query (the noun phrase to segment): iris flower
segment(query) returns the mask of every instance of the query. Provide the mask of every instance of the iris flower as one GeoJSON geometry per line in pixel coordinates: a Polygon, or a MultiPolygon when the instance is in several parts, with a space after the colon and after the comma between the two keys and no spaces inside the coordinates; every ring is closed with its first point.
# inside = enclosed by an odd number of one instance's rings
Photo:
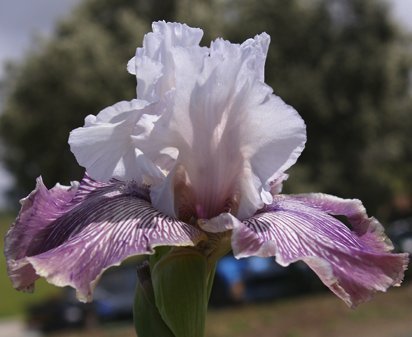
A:
{"type": "Polygon", "coordinates": [[[326,285],[351,307],[369,299],[374,293],[400,284],[408,261],[406,254],[394,254],[381,224],[374,217],[369,217],[360,201],[318,193],[291,195],[280,194],[282,185],[287,176],[285,171],[294,164],[304,148],[306,137],[305,124],[297,112],[278,97],[264,81],[264,68],[270,37],[264,33],[237,45],[218,38],[208,47],[199,46],[203,31],[177,23],[156,22],[126,67],[137,78],[137,95],[135,99],[117,103],[85,119],[85,125],[70,132],[69,143],[77,160],[87,173],[81,182],[74,182],[69,186],[57,185],[48,190],[39,177],[34,191],[22,201],[21,211],[6,237],[5,251],[9,275],[16,289],[31,290],[39,276],[58,286],[70,286],[76,289],[78,298],[83,301],[91,301],[94,287],[104,271],[131,256],[153,254],[158,246],[193,247],[209,258],[220,256],[231,249],[237,259],[251,256],[274,257],[282,267],[301,260],[308,264],[326,285]]]}

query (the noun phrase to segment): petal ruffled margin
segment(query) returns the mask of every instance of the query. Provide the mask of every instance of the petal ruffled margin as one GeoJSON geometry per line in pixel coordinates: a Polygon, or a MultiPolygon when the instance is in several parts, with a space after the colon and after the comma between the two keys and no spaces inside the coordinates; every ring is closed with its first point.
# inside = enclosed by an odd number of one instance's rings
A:
{"type": "Polygon", "coordinates": [[[202,37],[204,32],[200,29],[190,27],[184,24],[159,21],[152,24],[152,28],[153,32],[146,34],[143,41],[143,48],[136,48],[136,55],[127,63],[127,70],[132,74],[136,75],[137,81],[137,97],[152,102],[156,101],[167,91],[174,87],[175,80],[173,59],[172,55],[174,50],[180,48],[188,48],[193,54],[204,55],[207,53],[207,49],[198,46],[202,37]]]}
{"type": "MultiPolygon", "coordinates": [[[[161,116],[153,131],[165,139],[164,143],[179,150],[176,164],[184,168],[187,180],[193,193],[193,205],[197,217],[209,218],[217,215],[230,205],[240,219],[250,217],[265,204],[270,204],[272,200],[270,192],[272,181],[279,179],[287,168],[294,164],[302,151],[306,140],[306,130],[304,122],[297,112],[272,93],[272,89],[262,82],[265,58],[270,38],[264,33],[239,45],[220,39],[213,41],[206,57],[199,57],[190,50],[182,48],[174,50],[173,54],[175,77],[174,107],[161,116]]],[[[169,194],[170,190],[165,188],[157,190],[169,194]]],[[[161,194],[152,200],[165,199],[161,194]]]]}
{"type": "Polygon", "coordinates": [[[44,276],[47,281],[58,286],[70,286],[76,289],[78,298],[83,301],[91,300],[94,287],[103,271],[112,266],[118,265],[129,256],[145,254],[152,254],[156,246],[193,246],[202,239],[204,234],[192,226],[166,216],[155,210],[147,200],[147,192],[132,183],[126,184],[116,181],[108,183],[99,183],[86,176],[80,184],[74,183],[70,188],[58,185],[49,190],[43,185],[42,179],[38,177],[36,189],[26,198],[22,200],[22,207],[18,217],[6,235],[5,250],[8,272],[14,287],[20,290],[33,290],[35,280],[44,276]]]}
{"type": "Polygon", "coordinates": [[[113,178],[128,181],[134,180],[139,182],[151,184],[156,181],[164,179],[164,175],[153,161],[156,157],[148,157],[149,153],[158,151],[156,142],[150,137],[155,121],[159,118],[155,113],[161,113],[166,108],[162,102],[155,105],[141,100],[134,99],[130,101],[121,101],[100,111],[97,116],[89,115],[85,118],[85,125],[71,131],[69,138],[69,145],[79,164],[86,168],[88,174],[98,181],[108,181],[113,178]]]}
{"type": "Polygon", "coordinates": [[[359,200],[346,200],[323,194],[307,194],[292,196],[279,195],[274,197],[274,202],[252,217],[242,222],[228,214],[223,214],[209,221],[200,223],[203,229],[214,232],[232,229],[232,247],[236,257],[260,256],[264,257],[275,256],[278,263],[284,266],[299,260],[306,262],[329,288],[348,305],[353,307],[370,299],[376,291],[384,291],[391,286],[400,286],[408,261],[408,254],[390,254],[392,247],[379,222],[373,218],[368,218],[365,209],[359,200]],[[349,228],[334,216],[344,215],[352,228],[349,228]]]}

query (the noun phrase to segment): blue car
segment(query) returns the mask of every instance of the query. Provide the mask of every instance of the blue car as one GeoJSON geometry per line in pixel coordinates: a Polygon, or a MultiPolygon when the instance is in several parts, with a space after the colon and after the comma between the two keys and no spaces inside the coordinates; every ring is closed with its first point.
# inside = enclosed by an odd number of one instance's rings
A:
{"type": "Polygon", "coordinates": [[[253,257],[237,260],[231,255],[227,255],[220,260],[217,266],[215,280],[212,291],[210,302],[212,306],[219,306],[242,303],[271,300],[324,289],[323,285],[309,267],[302,262],[298,262],[287,267],[282,267],[276,262],[274,258],[267,258],[253,257]]]}

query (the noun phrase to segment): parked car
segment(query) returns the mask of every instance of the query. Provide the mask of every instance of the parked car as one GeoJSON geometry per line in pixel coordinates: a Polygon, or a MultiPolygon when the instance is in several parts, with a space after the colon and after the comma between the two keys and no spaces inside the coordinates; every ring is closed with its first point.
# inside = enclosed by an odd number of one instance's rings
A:
{"type": "Polygon", "coordinates": [[[216,273],[215,282],[213,286],[210,301],[212,306],[220,306],[241,303],[272,300],[307,293],[324,289],[323,285],[315,274],[307,265],[302,262],[298,262],[286,267],[282,267],[276,262],[274,258],[267,258],[253,257],[237,260],[231,255],[227,255],[218,262],[216,273]]]}
{"type": "Polygon", "coordinates": [[[132,320],[132,312],[136,279],[136,268],[133,264],[115,268],[104,273],[95,290],[93,303],[81,303],[76,298],[74,289],[70,288],[64,288],[60,294],[45,301],[31,306],[27,310],[26,320],[28,329],[41,331],[45,333],[63,329],[78,328],[97,325],[101,323],[122,320],[132,320]]]}
{"type": "Polygon", "coordinates": [[[409,262],[409,267],[406,272],[405,277],[405,281],[408,281],[412,279],[412,216],[407,218],[399,219],[389,224],[387,229],[387,233],[393,244],[396,252],[403,252],[408,253],[411,258],[409,262]]]}
{"type": "Polygon", "coordinates": [[[408,217],[410,218],[400,219],[395,221],[389,224],[387,232],[393,243],[397,251],[406,252],[412,255],[412,217],[408,217]]]}
{"type": "Polygon", "coordinates": [[[35,331],[40,331],[45,333],[52,332],[57,330],[73,328],[79,328],[91,324],[91,315],[93,312],[92,304],[84,304],[77,301],[72,301],[73,291],[65,288],[60,294],[40,303],[33,304],[27,308],[26,317],[26,326],[28,330],[35,331]]]}

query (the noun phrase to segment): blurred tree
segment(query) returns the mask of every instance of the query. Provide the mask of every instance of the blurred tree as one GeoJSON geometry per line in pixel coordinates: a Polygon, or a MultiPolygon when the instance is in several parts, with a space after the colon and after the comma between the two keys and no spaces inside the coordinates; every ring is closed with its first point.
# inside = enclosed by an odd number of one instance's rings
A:
{"type": "Polygon", "coordinates": [[[82,125],[84,117],[89,114],[96,114],[103,108],[120,100],[130,99],[135,96],[135,78],[126,72],[127,61],[134,55],[137,44],[141,42],[143,36],[149,29],[152,21],[173,16],[174,2],[161,0],[149,1],[121,0],[117,1],[101,0],[89,0],[79,7],[72,16],[58,26],[54,38],[50,41],[42,42],[22,64],[9,69],[9,75],[3,87],[7,88],[5,104],[0,120],[0,135],[5,149],[2,153],[2,159],[8,169],[16,179],[16,183],[11,192],[11,199],[19,198],[33,189],[34,178],[42,174],[48,187],[58,181],[67,184],[71,180],[80,179],[83,173],[69,149],[67,142],[69,131],[82,125]]]}
{"type": "Polygon", "coordinates": [[[18,183],[12,191],[17,197],[26,194],[33,188],[34,178],[42,173],[48,185],[56,181],[67,183],[71,179],[79,179],[82,173],[68,147],[67,138],[70,130],[81,125],[85,116],[119,100],[133,98],[135,89],[134,78],[125,72],[125,66],[152,21],[160,19],[185,21],[190,25],[204,27],[207,41],[220,35],[239,42],[265,30],[272,38],[267,65],[267,80],[278,94],[299,111],[308,125],[308,144],[299,162],[290,172],[293,177],[285,187],[292,192],[322,191],[348,197],[360,197],[373,212],[384,209],[396,193],[411,193],[412,171],[406,164],[412,154],[412,144],[409,140],[412,118],[410,111],[410,60],[406,57],[410,42],[390,20],[388,10],[383,2],[372,0],[329,0],[308,2],[301,0],[154,0],[89,0],[80,6],[71,18],[60,24],[53,40],[40,46],[22,65],[10,72],[7,98],[0,121],[0,135],[7,149],[2,157],[18,183]]]}
{"type": "Polygon", "coordinates": [[[272,38],[268,58],[266,75],[275,92],[298,110],[306,122],[308,129],[308,143],[299,163],[291,169],[292,178],[285,187],[294,192],[321,191],[347,197],[357,197],[364,201],[371,213],[379,212],[382,217],[389,216],[387,207],[397,193],[412,194],[411,169],[407,164],[411,157],[412,146],[408,139],[412,124],[410,84],[411,61],[410,56],[411,39],[403,35],[400,28],[390,21],[388,4],[373,0],[338,0],[307,2],[295,0],[287,1],[262,0],[258,2],[251,0],[231,0],[232,17],[239,18],[228,23],[226,30],[228,38],[240,41],[247,37],[265,30],[272,38]]]}

